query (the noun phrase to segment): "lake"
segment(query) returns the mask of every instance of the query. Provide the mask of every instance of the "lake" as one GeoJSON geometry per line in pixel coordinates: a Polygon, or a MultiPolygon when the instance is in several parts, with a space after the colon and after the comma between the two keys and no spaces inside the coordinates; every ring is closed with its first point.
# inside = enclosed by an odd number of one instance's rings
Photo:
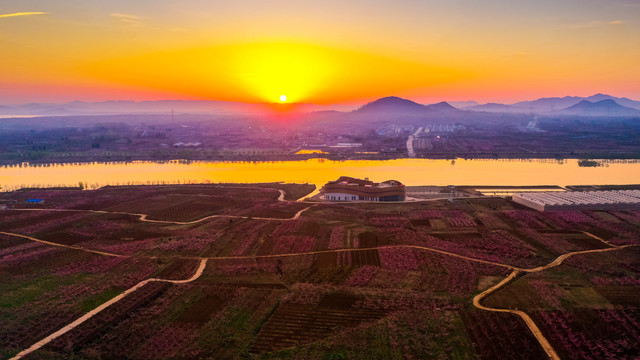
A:
{"type": "Polygon", "coordinates": [[[3,192],[28,187],[76,186],[83,181],[89,189],[107,185],[192,183],[230,183],[283,182],[312,183],[320,186],[343,175],[361,178],[367,177],[374,181],[398,180],[409,186],[426,185],[562,185],[611,184],[640,184],[640,160],[596,160],[603,166],[581,167],[576,159],[562,160],[537,159],[453,160],[409,159],[383,160],[357,160],[335,161],[320,159],[311,159],[304,161],[247,162],[184,161],[180,160],[159,162],[145,161],[122,162],[54,164],[25,164],[0,167],[0,182],[3,192]]]}

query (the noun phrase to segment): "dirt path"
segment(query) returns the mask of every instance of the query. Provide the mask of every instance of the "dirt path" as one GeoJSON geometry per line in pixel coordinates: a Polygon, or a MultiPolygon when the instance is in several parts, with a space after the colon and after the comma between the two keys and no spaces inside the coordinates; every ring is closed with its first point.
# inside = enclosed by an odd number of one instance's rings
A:
{"type": "Polygon", "coordinates": [[[103,255],[117,257],[128,257],[130,256],[96,250],[93,250],[77,246],[62,244],[48,241],[40,239],[25,235],[13,233],[5,232],[0,232],[0,234],[24,238],[33,241],[41,243],[58,247],[66,248],[88,252],[103,255]]]}
{"type": "Polygon", "coordinates": [[[131,215],[135,215],[139,216],[139,220],[141,221],[153,223],[174,224],[177,225],[186,225],[198,223],[212,218],[227,218],[250,219],[260,220],[275,221],[289,221],[298,219],[304,212],[317,205],[315,204],[303,209],[299,211],[293,216],[290,218],[281,218],[259,217],[248,216],[232,215],[213,215],[202,218],[197,220],[186,222],[171,221],[161,220],[155,220],[147,219],[148,214],[128,214],[131,215]]]}
{"type": "Polygon", "coordinates": [[[213,260],[218,259],[222,260],[245,259],[253,259],[274,258],[300,256],[332,253],[366,251],[389,248],[405,248],[421,250],[438,253],[471,261],[481,263],[502,267],[514,270],[521,270],[521,268],[506,264],[479,259],[466,256],[446,251],[433,248],[413,245],[383,245],[383,246],[364,248],[349,248],[311,251],[309,252],[261,255],[231,256],[225,257],[208,257],[208,259],[213,260]]]}
{"type": "Polygon", "coordinates": [[[489,294],[505,285],[515,278],[521,271],[515,270],[508,276],[499,283],[479,294],[473,298],[473,305],[482,310],[515,314],[519,316],[523,319],[530,330],[536,338],[551,360],[560,360],[560,358],[530,316],[524,312],[519,310],[503,309],[485,307],[481,304],[481,300],[489,294]]]}
{"type": "MultiPolygon", "coordinates": [[[[305,252],[263,255],[228,256],[214,257],[184,256],[169,256],[165,258],[176,258],[202,260],[204,259],[213,260],[233,260],[275,258],[312,255],[331,253],[365,251],[388,248],[406,248],[421,250],[438,253],[474,262],[502,267],[521,272],[539,272],[560,265],[563,261],[572,256],[576,255],[610,251],[635,246],[640,246],[640,244],[631,244],[627,245],[613,245],[609,248],[579,251],[564,254],[559,256],[552,262],[548,264],[534,268],[524,268],[512,265],[491,261],[479,259],[447,251],[429,247],[413,245],[388,245],[366,248],[350,248],[323,250],[305,252]]],[[[130,255],[126,255],[97,250],[88,249],[78,246],[68,245],[52,242],[21,234],[6,232],[0,232],[3,235],[19,237],[53,246],[79,250],[102,255],[120,257],[131,257],[130,255]]],[[[145,257],[155,259],[164,257],[152,256],[154,257],[145,257]]]]}
{"type": "Polygon", "coordinates": [[[535,268],[529,269],[517,269],[526,272],[537,272],[561,265],[563,261],[572,256],[584,254],[604,252],[613,251],[630,247],[640,246],[640,244],[628,244],[630,245],[613,246],[609,248],[589,250],[579,251],[572,252],[561,255],[552,262],[546,265],[535,268]]]}
{"type": "Polygon", "coordinates": [[[585,231],[581,231],[582,233],[595,239],[609,246],[614,247],[619,247],[619,245],[616,245],[612,244],[608,241],[589,232],[585,231]]]}
{"type": "Polygon", "coordinates": [[[573,252],[561,255],[552,262],[543,266],[531,269],[519,269],[515,270],[508,276],[499,283],[477,295],[473,299],[473,305],[482,310],[515,314],[521,317],[549,357],[550,359],[559,360],[560,358],[546,338],[544,336],[531,317],[523,311],[510,309],[490,308],[480,304],[485,297],[509,283],[512,280],[521,272],[526,272],[530,273],[543,271],[553,267],[561,265],[563,261],[572,256],[593,253],[605,252],[618,250],[634,246],[640,246],[636,244],[619,246],[610,244],[604,240],[596,237],[593,234],[585,233],[606,243],[612,247],[608,248],[573,252]]]}
{"type": "MultiPolygon", "coordinates": [[[[53,209],[49,208],[35,209],[7,209],[4,211],[39,211],[62,212],[85,212],[99,214],[111,214],[124,215],[137,216],[140,221],[152,223],[156,223],[178,225],[187,225],[194,224],[213,218],[228,218],[249,219],[273,221],[290,221],[298,219],[302,213],[319,204],[314,204],[299,211],[290,218],[281,218],[259,217],[235,215],[226,215],[222,214],[212,215],[195,220],[186,222],[165,220],[157,220],[147,219],[148,214],[123,212],[100,210],[61,209],[53,209]]],[[[282,193],[281,196],[285,196],[282,193]]]]}
{"type": "Polygon", "coordinates": [[[10,360],[20,359],[25,356],[37,350],[83,323],[105,309],[121,300],[128,295],[134,292],[138,289],[151,282],[165,282],[177,284],[181,284],[191,282],[199,278],[202,274],[206,266],[207,260],[203,259],[193,276],[184,280],[173,280],[153,278],[144,280],[108,301],[97,307],[76,320],[57,331],[51,334],[14,356],[10,360]]]}
{"type": "MultiPolygon", "coordinates": [[[[181,256],[168,256],[165,258],[174,258],[200,260],[236,260],[255,259],[276,258],[300,256],[315,255],[319,254],[348,252],[365,251],[388,248],[407,248],[434,252],[463,259],[470,261],[508,268],[509,269],[526,271],[528,270],[510,265],[470,257],[438,249],[420,246],[410,245],[386,245],[377,247],[365,248],[349,248],[313,251],[308,252],[262,255],[229,256],[215,257],[181,256]]],[[[39,239],[26,235],[7,232],[0,232],[0,234],[24,238],[30,240],[54,246],[79,250],[102,255],[121,257],[133,257],[130,255],[117,254],[98,250],[94,250],[81,247],[62,244],[39,239]]],[[[150,258],[155,259],[164,257],[158,256],[149,257],[141,256],[136,256],[142,258],[150,258]]]]}

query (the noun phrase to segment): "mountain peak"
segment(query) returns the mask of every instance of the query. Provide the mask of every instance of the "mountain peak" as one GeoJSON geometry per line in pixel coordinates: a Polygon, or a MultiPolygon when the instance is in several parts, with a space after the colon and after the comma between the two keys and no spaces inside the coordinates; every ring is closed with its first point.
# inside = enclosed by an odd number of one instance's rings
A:
{"type": "Polygon", "coordinates": [[[611,106],[615,106],[619,107],[620,106],[615,100],[611,99],[607,99],[596,101],[590,101],[585,99],[570,107],[586,107],[584,106],[593,107],[595,106],[600,107],[611,106]]]}
{"type": "Polygon", "coordinates": [[[389,96],[378,99],[363,106],[357,110],[358,112],[365,111],[390,112],[410,111],[412,112],[419,111],[423,111],[427,109],[424,106],[410,100],[409,100],[394,96],[389,96]]]}
{"type": "Polygon", "coordinates": [[[586,98],[584,99],[592,102],[597,102],[603,100],[610,99],[614,99],[612,96],[600,93],[593,95],[586,98]]]}
{"type": "Polygon", "coordinates": [[[459,109],[458,109],[447,102],[443,101],[438,103],[424,106],[428,109],[439,111],[459,111],[459,109]]]}

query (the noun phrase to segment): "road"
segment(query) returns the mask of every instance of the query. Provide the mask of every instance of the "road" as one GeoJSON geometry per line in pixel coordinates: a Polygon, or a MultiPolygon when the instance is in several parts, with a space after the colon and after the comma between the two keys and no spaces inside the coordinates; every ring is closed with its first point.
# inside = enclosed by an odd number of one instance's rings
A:
{"type": "Polygon", "coordinates": [[[413,146],[413,141],[416,136],[423,130],[423,127],[419,127],[415,132],[415,133],[409,136],[406,144],[408,152],[408,157],[413,158],[417,157],[416,156],[413,146]]]}

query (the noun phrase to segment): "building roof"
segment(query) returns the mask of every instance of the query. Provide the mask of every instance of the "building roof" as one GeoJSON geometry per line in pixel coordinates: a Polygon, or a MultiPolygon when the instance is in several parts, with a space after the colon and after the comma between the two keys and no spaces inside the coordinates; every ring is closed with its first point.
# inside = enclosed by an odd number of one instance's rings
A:
{"type": "Polygon", "coordinates": [[[322,193],[341,193],[361,196],[366,197],[405,196],[405,186],[400,182],[396,180],[388,180],[380,183],[376,183],[372,181],[343,176],[336,180],[328,182],[321,190],[322,193]]]}
{"type": "Polygon", "coordinates": [[[593,205],[635,204],[640,204],[640,190],[614,190],[612,191],[591,191],[581,192],[577,191],[557,192],[516,193],[512,196],[515,198],[520,198],[545,206],[570,206],[593,205]]]}

